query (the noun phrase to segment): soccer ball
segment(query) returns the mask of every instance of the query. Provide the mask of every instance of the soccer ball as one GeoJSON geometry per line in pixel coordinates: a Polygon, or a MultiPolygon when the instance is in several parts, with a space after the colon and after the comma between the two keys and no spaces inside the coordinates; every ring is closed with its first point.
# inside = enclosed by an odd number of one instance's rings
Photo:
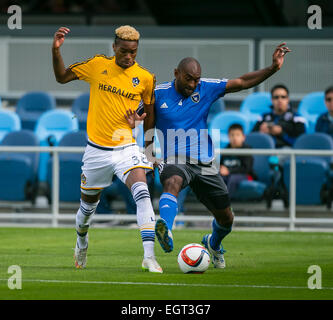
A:
{"type": "Polygon", "coordinates": [[[203,273],[208,269],[210,261],[210,256],[206,248],[199,244],[194,243],[184,246],[180,251],[178,257],[178,264],[180,268],[183,273],[203,273]]]}

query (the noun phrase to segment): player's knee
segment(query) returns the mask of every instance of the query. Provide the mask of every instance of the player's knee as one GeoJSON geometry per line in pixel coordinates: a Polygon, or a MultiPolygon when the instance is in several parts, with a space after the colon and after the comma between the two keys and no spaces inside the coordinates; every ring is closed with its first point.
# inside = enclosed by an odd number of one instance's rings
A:
{"type": "Polygon", "coordinates": [[[165,180],[163,184],[163,191],[166,192],[174,194],[176,196],[177,196],[181,189],[183,182],[183,178],[179,176],[175,175],[165,180]]]}
{"type": "Polygon", "coordinates": [[[228,207],[220,211],[216,218],[217,221],[220,225],[228,227],[232,225],[234,220],[234,215],[231,207],[228,207]]]}
{"type": "Polygon", "coordinates": [[[87,190],[81,189],[81,199],[85,202],[90,203],[94,203],[100,200],[101,190],[96,190],[98,189],[92,190],[87,190]]]}

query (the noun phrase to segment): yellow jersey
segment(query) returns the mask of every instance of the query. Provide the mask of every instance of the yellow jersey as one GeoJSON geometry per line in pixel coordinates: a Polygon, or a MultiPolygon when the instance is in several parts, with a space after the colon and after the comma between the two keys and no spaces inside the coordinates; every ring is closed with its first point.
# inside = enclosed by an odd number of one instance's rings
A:
{"type": "Polygon", "coordinates": [[[141,100],[146,104],[153,104],[154,100],[155,76],[136,62],[131,67],[124,69],[117,65],[115,61],[115,57],[108,57],[104,55],[97,55],[88,60],[70,65],[69,68],[77,75],[78,79],[86,81],[90,84],[90,97],[88,114],[87,119],[87,134],[89,139],[100,146],[113,147],[136,142],[132,135],[132,131],[124,116],[129,108],[135,112],[141,100]]]}

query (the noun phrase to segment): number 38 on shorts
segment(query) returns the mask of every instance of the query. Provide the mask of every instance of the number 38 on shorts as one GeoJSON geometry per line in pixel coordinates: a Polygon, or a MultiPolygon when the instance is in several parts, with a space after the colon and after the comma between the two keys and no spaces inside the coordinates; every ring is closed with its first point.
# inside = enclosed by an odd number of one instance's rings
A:
{"type": "Polygon", "coordinates": [[[115,148],[112,150],[102,150],[88,145],[85,151],[83,158],[82,174],[84,175],[84,183],[81,183],[81,189],[85,190],[94,189],[102,189],[110,185],[111,185],[114,174],[123,182],[125,183],[128,175],[134,168],[142,168],[148,171],[153,170],[153,167],[144,154],[140,152],[139,147],[135,144],[124,147],[118,150],[115,148]]]}

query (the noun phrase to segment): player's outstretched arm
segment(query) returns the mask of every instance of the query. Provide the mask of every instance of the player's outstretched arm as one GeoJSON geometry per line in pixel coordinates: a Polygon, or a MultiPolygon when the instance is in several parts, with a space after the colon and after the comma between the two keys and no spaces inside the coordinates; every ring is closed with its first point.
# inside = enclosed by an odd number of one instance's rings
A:
{"type": "Polygon", "coordinates": [[[245,74],[238,78],[227,81],[226,89],[225,93],[235,92],[250,88],[255,86],[259,84],[265,80],[279,70],[282,66],[284,61],[284,57],[286,53],[291,52],[289,48],[284,45],[287,43],[282,43],[276,48],[273,54],[273,58],[272,65],[263,69],[248,73],[245,74]]]}
{"type": "Polygon", "coordinates": [[[60,48],[64,42],[66,33],[67,34],[71,30],[65,27],[62,27],[58,29],[54,35],[53,43],[52,48],[53,66],[55,77],[57,81],[58,82],[63,84],[69,82],[73,80],[78,79],[75,73],[70,70],[71,69],[65,68],[63,60],[60,52],[60,48]]]}

